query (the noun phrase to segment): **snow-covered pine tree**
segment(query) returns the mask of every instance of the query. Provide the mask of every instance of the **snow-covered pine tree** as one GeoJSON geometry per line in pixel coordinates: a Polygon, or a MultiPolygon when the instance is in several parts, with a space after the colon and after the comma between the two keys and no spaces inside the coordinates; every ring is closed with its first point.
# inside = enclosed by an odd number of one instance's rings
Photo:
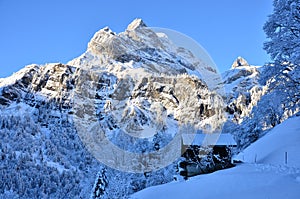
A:
{"type": "Polygon", "coordinates": [[[270,55],[273,60],[279,63],[287,62],[295,64],[300,64],[300,4],[300,0],[274,0],[273,4],[274,8],[273,13],[269,17],[267,21],[264,26],[264,30],[269,40],[264,43],[264,48],[270,55]]]}
{"type": "Polygon", "coordinates": [[[92,193],[92,197],[90,198],[95,199],[100,199],[104,194],[105,196],[105,189],[108,183],[107,176],[106,178],[105,172],[106,174],[106,170],[107,169],[103,168],[98,172],[97,176],[93,189],[92,193]]]}

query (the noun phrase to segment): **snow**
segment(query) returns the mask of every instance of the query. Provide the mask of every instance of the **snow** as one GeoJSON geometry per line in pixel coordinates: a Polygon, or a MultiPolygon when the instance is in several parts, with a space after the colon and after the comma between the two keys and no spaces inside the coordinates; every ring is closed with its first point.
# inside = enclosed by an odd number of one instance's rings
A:
{"type": "Polygon", "coordinates": [[[300,156],[296,152],[300,150],[300,132],[300,117],[295,117],[287,120],[273,129],[266,135],[251,145],[242,153],[238,155],[235,159],[239,159],[243,156],[245,163],[239,164],[233,168],[219,171],[209,174],[202,175],[191,178],[186,181],[177,182],[173,182],[166,184],[148,188],[136,193],[131,196],[132,199],[142,199],[153,198],[157,199],[164,198],[170,198],[174,199],[179,198],[221,198],[225,199],[244,198],[254,198],[261,199],[265,198],[280,199],[285,198],[294,199],[298,199],[300,195],[300,156]],[[285,164],[283,154],[287,151],[289,155],[288,164],[285,164]],[[257,164],[252,163],[255,153],[257,156],[257,164]]]}
{"type": "Polygon", "coordinates": [[[300,139],[300,117],[296,117],[289,119],[274,128],[268,133],[257,141],[244,150],[244,151],[233,159],[244,161],[242,162],[254,163],[256,158],[256,163],[262,163],[280,165],[285,164],[285,154],[287,151],[287,165],[292,167],[296,167],[300,168],[300,158],[299,154],[300,146],[299,147],[300,139]]]}
{"type": "Polygon", "coordinates": [[[233,92],[234,88],[238,87],[236,86],[240,86],[238,85],[245,79],[240,78],[228,84],[225,84],[224,87],[225,91],[235,93],[233,92]]]}
{"type": "Polygon", "coordinates": [[[28,113],[34,114],[33,113],[33,108],[27,104],[22,102],[18,103],[14,102],[12,103],[5,109],[0,109],[1,110],[1,114],[4,115],[14,115],[12,114],[17,115],[17,114],[20,115],[24,115],[28,113]]]}
{"type": "Polygon", "coordinates": [[[300,184],[297,180],[300,175],[285,173],[276,173],[273,169],[265,171],[261,165],[256,165],[244,164],[234,168],[195,177],[187,181],[179,182],[174,182],[159,186],[151,187],[135,194],[130,198],[137,199],[144,198],[142,199],[153,198],[157,199],[170,198],[174,199],[179,198],[184,198],[188,199],[193,198],[221,198],[225,199],[230,198],[230,199],[241,198],[245,199],[248,198],[257,198],[255,199],[266,198],[278,199],[287,198],[299,198],[300,192],[299,188],[300,184]]]}
{"type": "Polygon", "coordinates": [[[66,170],[63,165],[58,164],[60,163],[50,161],[48,163],[47,161],[47,166],[52,167],[57,169],[60,174],[62,174],[64,170],[66,170]]]}
{"type": "Polygon", "coordinates": [[[182,137],[183,144],[186,145],[210,146],[217,145],[237,145],[231,134],[219,134],[215,133],[209,134],[198,133],[196,134],[183,134],[182,137]]]}
{"type": "Polygon", "coordinates": [[[38,68],[38,65],[34,64],[33,64],[25,66],[23,69],[22,69],[15,73],[13,73],[13,75],[9,77],[5,78],[0,78],[0,87],[3,87],[14,84],[16,81],[20,79],[32,69],[37,68],[38,68]]]}
{"type": "Polygon", "coordinates": [[[142,19],[138,18],[134,20],[132,20],[134,21],[130,23],[127,28],[128,31],[132,31],[140,27],[146,27],[146,26],[143,21],[142,19]]]}
{"type": "Polygon", "coordinates": [[[227,83],[224,86],[226,91],[231,91],[241,83],[241,82],[246,80],[246,78],[251,79],[254,81],[255,77],[257,77],[262,67],[260,66],[249,65],[247,66],[240,66],[237,68],[233,68],[223,73],[222,76],[223,80],[227,83]],[[244,71],[249,72],[251,72],[251,74],[247,74],[246,76],[242,73],[240,73],[244,71]],[[233,77],[237,78],[233,81],[229,79],[233,77]]]}

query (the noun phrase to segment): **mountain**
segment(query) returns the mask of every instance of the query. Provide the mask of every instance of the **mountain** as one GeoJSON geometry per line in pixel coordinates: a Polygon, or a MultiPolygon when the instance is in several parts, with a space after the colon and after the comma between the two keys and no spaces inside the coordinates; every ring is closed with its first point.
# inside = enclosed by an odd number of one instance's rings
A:
{"type": "Polygon", "coordinates": [[[42,65],[29,65],[9,77],[0,79],[0,177],[0,198],[126,198],[131,194],[147,187],[166,183],[173,180],[180,151],[180,133],[192,133],[199,129],[204,132],[220,132],[233,134],[238,144],[237,152],[242,150],[265,135],[274,127],[299,112],[300,71],[298,66],[289,64],[277,65],[253,66],[239,56],[230,69],[220,77],[217,70],[194,52],[176,44],[169,37],[167,33],[152,30],[139,18],[130,23],[124,32],[116,33],[106,27],[96,32],[88,44],[87,49],[82,55],[65,64],[53,63],[42,65]]]}
{"type": "Polygon", "coordinates": [[[240,57],[234,63],[230,70],[227,71],[222,74],[226,93],[225,102],[226,106],[226,111],[228,119],[223,128],[223,132],[234,134],[235,138],[238,143],[240,151],[267,133],[274,127],[299,112],[300,99],[299,96],[300,80],[299,76],[300,72],[299,66],[287,63],[281,64],[268,64],[264,66],[258,66],[248,65],[246,60],[240,57]],[[239,65],[238,67],[234,67],[239,60],[244,60],[245,65],[239,65]]]}
{"type": "MultiPolygon", "coordinates": [[[[9,77],[0,79],[0,134],[1,140],[0,145],[1,169],[0,196],[4,198],[75,198],[100,198],[121,198],[146,187],[171,181],[176,173],[173,163],[181,155],[168,153],[154,164],[134,164],[135,159],[142,157],[144,153],[159,151],[175,138],[176,132],[197,129],[208,131],[220,130],[222,124],[225,120],[223,98],[212,90],[204,79],[204,75],[217,76],[217,72],[184,47],[178,47],[163,33],[157,33],[147,27],[141,19],[135,19],[124,32],[118,34],[106,27],[97,32],[89,43],[86,51],[82,55],[66,64],[56,63],[41,65],[30,65],[9,77]],[[139,155],[129,157],[119,165],[119,156],[121,151],[128,151],[139,155]],[[108,160],[105,166],[100,160],[108,160]]],[[[177,142],[176,149],[180,149],[177,142]]]]}
{"type": "Polygon", "coordinates": [[[250,66],[246,60],[242,57],[239,56],[233,63],[231,68],[233,69],[241,67],[250,66]]]}
{"type": "Polygon", "coordinates": [[[229,113],[230,119],[239,124],[243,121],[244,118],[250,114],[254,106],[256,106],[261,97],[265,92],[265,87],[258,82],[261,76],[261,72],[263,71],[263,67],[257,66],[249,65],[247,61],[242,57],[238,57],[234,62],[230,70],[224,72],[222,75],[224,83],[224,89],[226,93],[226,98],[227,98],[226,102],[227,106],[226,111],[229,113]]]}

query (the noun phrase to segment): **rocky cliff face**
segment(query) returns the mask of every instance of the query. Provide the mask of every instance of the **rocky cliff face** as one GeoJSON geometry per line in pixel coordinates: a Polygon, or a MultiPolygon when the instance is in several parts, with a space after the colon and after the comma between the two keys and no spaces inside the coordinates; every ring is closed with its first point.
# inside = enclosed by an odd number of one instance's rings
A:
{"type": "MultiPolygon", "coordinates": [[[[225,120],[223,100],[221,96],[211,90],[204,80],[201,70],[213,75],[217,75],[215,71],[207,65],[203,65],[204,69],[199,70],[202,66],[203,62],[186,49],[177,47],[162,33],[158,34],[147,28],[141,20],[137,19],[130,24],[125,32],[117,34],[106,28],[96,33],[89,43],[87,51],[82,55],[66,64],[57,63],[42,65],[30,65],[8,78],[0,79],[0,134],[1,140],[0,144],[1,170],[0,194],[4,197],[17,197],[30,198],[36,196],[41,198],[46,196],[52,198],[72,198],[77,197],[88,198],[99,184],[93,185],[98,174],[104,175],[107,182],[103,188],[103,196],[120,198],[148,186],[162,183],[172,180],[175,171],[172,165],[148,173],[132,174],[108,168],[96,159],[95,155],[82,136],[89,134],[94,136],[91,126],[96,123],[99,131],[104,132],[110,141],[122,149],[140,154],[157,150],[166,146],[183,125],[190,125],[198,129],[209,132],[219,130],[225,120]],[[84,135],[79,133],[82,129],[84,135]]],[[[102,155],[112,156],[112,153],[102,155]]]]}

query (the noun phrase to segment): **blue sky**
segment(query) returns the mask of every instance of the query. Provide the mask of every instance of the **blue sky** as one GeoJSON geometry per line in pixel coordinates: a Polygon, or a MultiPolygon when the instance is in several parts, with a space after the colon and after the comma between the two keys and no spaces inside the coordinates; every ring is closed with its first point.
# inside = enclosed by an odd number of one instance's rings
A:
{"type": "Polygon", "coordinates": [[[87,44],[95,32],[108,25],[115,32],[122,32],[134,18],[142,18],[148,26],[159,27],[173,29],[187,35],[195,40],[205,48],[221,71],[229,69],[236,56],[243,56],[250,64],[261,65],[269,61],[269,57],[262,48],[263,43],[266,39],[262,27],[268,16],[272,11],[272,0],[190,0],[180,1],[154,0],[150,1],[132,0],[120,1],[82,0],[0,0],[0,77],[8,76],[29,64],[34,63],[41,64],[55,62],[65,63],[81,54],[86,50],[87,44]]]}

